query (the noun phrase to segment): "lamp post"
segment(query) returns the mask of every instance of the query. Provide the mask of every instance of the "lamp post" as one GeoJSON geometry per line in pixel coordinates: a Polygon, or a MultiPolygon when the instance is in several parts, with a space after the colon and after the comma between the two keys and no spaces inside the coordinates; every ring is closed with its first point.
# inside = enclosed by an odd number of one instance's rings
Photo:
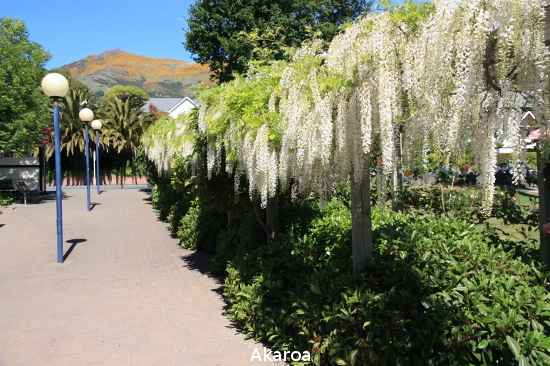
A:
{"type": "Polygon", "coordinates": [[[86,164],[86,170],[87,192],[87,211],[90,211],[90,181],[89,158],[89,122],[92,121],[94,115],[92,111],[87,108],[83,108],[79,113],[79,117],[83,122],[85,126],[85,132],[86,164]]]}
{"type": "Polygon", "coordinates": [[[42,78],[41,86],[45,94],[50,97],[53,101],[54,127],[55,141],[55,183],[56,187],[57,239],[57,245],[58,263],[63,263],[63,240],[62,217],[62,195],[61,186],[62,182],[61,173],[60,135],[59,118],[59,105],[58,100],[65,96],[69,88],[68,82],[62,74],[55,73],[51,73],[42,78]]]}
{"type": "Polygon", "coordinates": [[[96,176],[97,194],[99,195],[101,194],[100,187],[100,180],[99,159],[99,130],[101,129],[102,125],[101,121],[96,119],[92,121],[91,125],[92,127],[95,131],[96,153],[96,176]]]}

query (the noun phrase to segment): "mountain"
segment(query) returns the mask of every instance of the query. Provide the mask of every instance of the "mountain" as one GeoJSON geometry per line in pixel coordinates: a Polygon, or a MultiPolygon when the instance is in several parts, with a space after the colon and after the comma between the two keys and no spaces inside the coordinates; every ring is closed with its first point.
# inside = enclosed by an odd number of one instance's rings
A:
{"type": "Polygon", "coordinates": [[[115,49],[96,55],[92,55],[78,61],[60,67],[60,69],[69,71],[73,78],[88,86],[92,92],[98,97],[102,96],[105,91],[116,85],[125,85],[138,86],[152,97],[193,97],[192,86],[201,82],[211,86],[209,67],[196,63],[164,58],[150,58],[129,53],[119,49],[115,49]]]}

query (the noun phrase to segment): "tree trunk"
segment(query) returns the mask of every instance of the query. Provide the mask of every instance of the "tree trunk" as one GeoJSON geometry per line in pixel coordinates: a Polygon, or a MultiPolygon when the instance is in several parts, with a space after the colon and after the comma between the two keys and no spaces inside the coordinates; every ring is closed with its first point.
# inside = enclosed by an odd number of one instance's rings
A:
{"type": "Polygon", "coordinates": [[[543,163],[539,152],[537,152],[538,170],[539,209],[539,221],[541,261],[546,264],[550,264],[550,234],[543,231],[543,225],[550,222],[550,164],[546,162],[543,163]]]}
{"type": "Polygon", "coordinates": [[[398,209],[397,201],[397,197],[403,190],[403,174],[402,151],[402,127],[400,127],[397,136],[396,150],[397,154],[397,161],[394,167],[392,174],[392,209],[397,212],[398,209]]]}
{"type": "Polygon", "coordinates": [[[360,183],[357,183],[353,172],[351,178],[351,203],[352,225],[352,240],[353,262],[353,274],[357,273],[365,268],[367,258],[373,256],[372,235],[371,202],[370,201],[370,173],[368,168],[367,171],[361,176],[360,183]]]}
{"type": "Polygon", "coordinates": [[[257,220],[265,231],[267,238],[267,245],[271,245],[277,241],[279,237],[279,227],[278,200],[278,196],[270,197],[267,202],[266,213],[266,220],[264,220],[263,213],[261,207],[261,203],[260,198],[257,194],[254,199],[254,210],[257,220]]]}
{"type": "Polygon", "coordinates": [[[232,227],[233,223],[236,219],[237,216],[236,211],[234,208],[230,207],[231,208],[227,209],[227,228],[228,228],[232,227]]]}
{"type": "Polygon", "coordinates": [[[270,231],[268,240],[270,240],[270,244],[277,242],[279,238],[279,213],[278,196],[270,197],[267,202],[266,212],[267,226],[270,231]]]}

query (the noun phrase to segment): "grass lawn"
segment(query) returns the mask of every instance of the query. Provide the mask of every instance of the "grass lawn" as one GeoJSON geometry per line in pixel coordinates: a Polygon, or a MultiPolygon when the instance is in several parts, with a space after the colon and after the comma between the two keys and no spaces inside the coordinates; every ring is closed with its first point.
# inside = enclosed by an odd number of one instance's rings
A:
{"type": "MultiPolygon", "coordinates": [[[[495,208],[504,210],[517,207],[514,205],[497,205],[497,201],[502,197],[501,203],[505,202],[509,199],[514,200],[518,204],[523,216],[518,219],[518,215],[512,215],[508,217],[511,220],[506,221],[501,217],[505,212],[497,212],[496,216],[489,217],[486,221],[492,227],[499,231],[499,237],[506,242],[526,242],[530,248],[539,250],[540,242],[540,235],[537,220],[537,224],[527,224],[528,220],[524,219],[528,215],[538,211],[538,191],[536,188],[528,187],[521,189],[510,185],[496,187],[495,208]],[[508,188],[507,192],[504,188],[508,188]]],[[[424,196],[433,205],[440,206],[442,201],[444,203],[445,211],[448,216],[457,216],[457,210],[464,210],[468,213],[475,206],[479,207],[479,203],[477,197],[479,197],[479,188],[476,186],[456,186],[452,187],[448,186],[433,186],[429,187],[423,186],[409,187],[410,190],[415,190],[423,192],[419,199],[422,201],[424,196]]],[[[476,226],[481,231],[485,229],[485,224],[481,223],[476,226]]],[[[458,216],[464,217],[464,211],[462,214],[458,213],[458,216]]]]}

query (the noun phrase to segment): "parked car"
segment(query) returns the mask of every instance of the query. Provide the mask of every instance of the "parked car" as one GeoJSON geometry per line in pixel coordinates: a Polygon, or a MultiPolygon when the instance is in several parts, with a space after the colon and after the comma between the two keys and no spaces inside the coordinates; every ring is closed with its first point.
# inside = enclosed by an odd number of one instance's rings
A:
{"type": "Polygon", "coordinates": [[[525,166],[526,172],[525,176],[526,180],[526,181],[529,185],[533,184],[537,184],[538,186],[538,174],[537,170],[534,169],[527,166],[525,166]]]}
{"type": "MultiPolygon", "coordinates": [[[[495,174],[495,184],[512,184],[513,173],[514,167],[508,162],[498,163],[495,174]]],[[[525,179],[526,183],[530,185],[533,184],[537,184],[538,180],[538,172],[534,169],[524,165],[525,173],[525,179]]]]}
{"type": "Polygon", "coordinates": [[[497,170],[504,173],[509,172],[507,173],[512,173],[513,169],[513,166],[508,162],[502,162],[504,163],[499,163],[497,166],[497,170]]]}
{"type": "Polygon", "coordinates": [[[512,175],[513,169],[512,165],[508,162],[502,162],[504,163],[499,163],[496,168],[495,177],[495,183],[498,184],[511,184],[512,182],[512,175]]]}

